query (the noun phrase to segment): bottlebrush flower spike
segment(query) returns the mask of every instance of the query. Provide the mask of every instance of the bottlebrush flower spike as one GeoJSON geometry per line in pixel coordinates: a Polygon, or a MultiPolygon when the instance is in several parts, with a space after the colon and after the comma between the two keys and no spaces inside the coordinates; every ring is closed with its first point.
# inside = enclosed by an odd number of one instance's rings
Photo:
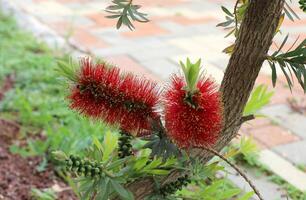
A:
{"type": "Polygon", "coordinates": [[[77,78],[69,97],[70,103],[70,107],[89,117],[102,120],[111,125],[119,125],[122,130],[135,134],[136,134],[142,130],[147,130],[151,128],[149,120],[157,116],[157,115],[154,109],[158,101],[158,94],[157,85],[147,80],[141,79],[130,74],[121,74],[119,68],[103,63],[93,63],[89,58],[85,58],[80,61],[81,68],[77,75],[77,78]]]}
{"type": "Polygon", "coordinates": [[[220,101],[220,96],[216,89],[215,83],[211,80],[200,75],[200,66],[201,60],[194,64],[191,63],[189,59],[187,59],[187,66],[181,63],[185,76],[186,82],[183,77],[175,75],[172,78],[172,82],[168,90],[164,95],[165,119],[165,124],[168,136],[181,148],[198,147],[207,147],[213,145],[216,141],[222,125],[222,109],[220,101]]]}

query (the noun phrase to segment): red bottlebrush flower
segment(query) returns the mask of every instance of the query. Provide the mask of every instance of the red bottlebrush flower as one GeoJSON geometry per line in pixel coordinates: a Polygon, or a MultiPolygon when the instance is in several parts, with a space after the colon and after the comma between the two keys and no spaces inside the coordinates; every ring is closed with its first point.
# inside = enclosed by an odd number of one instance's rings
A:
{"type": "Polygon", "coordinates": [[[125,131],[135,134],[142,130],[146,130],[151,128],[149,122],[150,118],[157,117],[154,109],[158,101],[158,96],[157,85],[147,80],[141,79],[130,74],[124,75],[121,74],[119,68],[102,63],[96,64],[92,63],[89,58],[81,60],[81,69],[77,76],[77,80],[75,85],[72,89],[71,95],[68,97],[70,101],[70,107],[89,117],[102,120],[111,125],[118,125],[125,131]]]}
{"type": "Polygon", "coordinates": [[[170,89],[165,94],[165,123],[168,135],[180,148],[199,147],[203,147],[212,145],[216,142],[222,123],[222,111],[219,94],[216,90],[215,84],[209,79],[202,79],[197,82],[195,91],[191,94],[186,89],[186,84],[184,81],[183,77],[174,76],[172,79],[172,83],[170,89]]]}

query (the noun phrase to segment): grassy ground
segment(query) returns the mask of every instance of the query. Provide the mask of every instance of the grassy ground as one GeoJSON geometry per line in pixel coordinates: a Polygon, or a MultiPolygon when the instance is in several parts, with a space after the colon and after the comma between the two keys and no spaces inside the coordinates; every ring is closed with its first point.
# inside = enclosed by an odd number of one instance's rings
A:
{"type": "MultiPolygon", "coordinates": [[[[38,155],[41,159],[33,173],[40,172],[48,170],[49,156],[49,152],[55,149],[59,149],[67,153],[71,153],[80,152],[91,144],[91,138],[94,135],[101,139],[106,128],[102,123],[92,122],[80,116],[69,109],[65,100],[67,93],[67,86],[59,77],[56,71],[57,63],[57,59],[68,59],[59,52],[51,50],[43,43],[39,42],[30,34],[19,29],[12,17],[6,16],[0,13],[0,100],[0,120],[3,119],[15,122],[20,128],[17,138],[13,138],[13,144],[10,144],[10,152],[18,154],[27,159],[38,155]]],[[[0,129],[4,128],[0,124],[0,129]]],[[[21,162],[27,163],[27,160],[21,162]]]]}
{"type": "MultiPolygon", "coordinates": [[[[67,89],[67,85],[57,76],[56,69],[58,59],[65,59],[65,57],[57,56],[57,52],[51,51],[45,44],[38,42],[32,36],[18,29],[13,19],[0,14],[0,36],[1,40],[0,53],[0,83],[4,81],[7,76],[12,76],[14,80],[14,87],[4,95],[6,96],[0,104],[1,116],[6,118],[10,118],[17,121],[23,125],[22,133],[25,138],[29,134],[42,133],[48,135],[52,135],[52,139],[47,141],[46,148],[52,148],[61,149],[67,152],[73,151],[77,152],[86,147],[90,139],[89,135],[102,135],[104,127],[101,123],[94,123],[89,121],[70,111],[65,100],[67,89]]],[[[39,151],[27,152],[31,154],[43,153],[47,149],[37,149],[39,151]]]]}

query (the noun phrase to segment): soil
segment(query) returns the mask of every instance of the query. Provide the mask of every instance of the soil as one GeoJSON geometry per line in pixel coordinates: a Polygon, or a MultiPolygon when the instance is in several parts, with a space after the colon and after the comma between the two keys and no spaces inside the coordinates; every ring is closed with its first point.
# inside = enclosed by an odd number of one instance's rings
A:
{"type": "Polygon", "coordinates": [[[0,200],[27,200],[31,199],[31,188],[43,189],[52,187],[65,190],[58,194],[58,199],[70,200],[76,200],[77,198],[64,182],[54,174],[52,166],[48,166],[48,168],[43,172],[37,172],[36,167],[41,161],[41,157],[33,157],[23,158],[18,155],[14,155],[9,152],[9,146],[18,135],[19,129],[19,125],[13,122],[2,119],[0,119],[0,200]]]}
{"type": "Polygon", "coordinates": [[[13,87],[15,80],[15,76],[11,74],[9,75],[7,75],[4,79],[3,84],[0,88],[0,101],[4,98],[4,94],[13,87]]]}
{"type": "MultiPolygon", "coordinates": [[[[9,148],[12,143],[18,138],[20,128],[20,124],[3,119],[0,119],[0,200],[28,200],[32,199],[31,194],[31,188],[45,189],[51,187],[57,190],[58,199],[69,200],[76,200],[77,198],[70,188],[58,177],[55,174],[52,166],[48,166],[46,170],[42,172],[39,172],[35,169],[42,159],[41,157],[30,157],[24,158],[19,155],[10,153],[9,148]]],[[[0,101],[4,97],[4,93],[12,87],[14,82],[12,76],[7,76],[4,83],[0,89],[0,101]]]]}

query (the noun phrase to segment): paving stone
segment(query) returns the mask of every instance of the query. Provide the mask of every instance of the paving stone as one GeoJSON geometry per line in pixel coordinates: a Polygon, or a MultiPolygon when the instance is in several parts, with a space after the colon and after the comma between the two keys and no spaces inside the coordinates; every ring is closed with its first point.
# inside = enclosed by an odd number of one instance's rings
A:
{"type": "Polygon", "coordinates": [[[104,29],[105,28],[101,29],[92,30],[91,33],[96,36],[114,46],[119,45],[131,45],[132,43],[132,42],[127,40],[120,35],[120,32],[112,28],[108,28],[104,29]]]}
{"type": "Polygon", "coordinates": [[[32,32],[34,36],[41,40],[45,42],[51,47],[57,49],[59,48],[63,50],[67,50],[67,47],[64,39],[60,37],[51,29],[47,26],[41,23],[34,17],[30,15],[29,15],[25,12],[21,11],[19,7],[17,7],[18,4],[13,3],[15,2],[0,1],[0,6],[6,14],[11,14],[15,17],[18,24],[21,28],[27,31],[32,32]]]}
{"type": "Polygon", "coordinates": [[[158,47],[143,46],[138,49],[136,50],[138,51],[131,52],[130,55],[138,61],[144,61],[148,60],[157,59],[155,60],[166,58],[170,58],[176,55],[178,55],[183,53],[185,52],[181,50],[171,46],[171,45],[164,44],[158,47]]]}
{"type": "Polygon", "coordinates": [[[303,100],[306,97],[302,89],[297,83],[297,81],[293,81],[296,83],[292,89],[291,92],[288,87],[287,82],[284,76],[282,75],[278,76],[277,82],[275,87],[272,86],[271,76],[268,76],[264,74],[260,73],[256,81],[256,85],[264,84],[264,85],[268,86],[269,91],[273,91],[274,93],[271,100],[270,104],[288,104],[288,100],[293,99],[298,102],[303,100]]]}
{"type": "Polygon", "coordinates": [[[142,65],[151,71],[156,75],[162,79],[165,80],[169,80],[169,78],[171,74],[179,72],[179,68],[178,65],[173,64],[172,62],[166,59],[151,59],[153,60],[140,61],[141,66],[142,65]]]}
{"type": "Polygon", "coordinates": [[[159,25],[160,26],[166,30],[172,33],[177,33],[177,32],[181,34],[186,30],[186,27],[183,26],[174,22],[168,20],[164,20],[158,23],[159,25]]]}
{"type": "Polygon", "coordinates": [[[266,117],[256,117],[256,118],[252,120],[245,123],[243,123],[242,127],[243,127],[247,130],[253,129],[266,126],[269,125],[273,124],[272,123],[270,119],[266,117]]]}
{"type": "Polygon", "coordinates": [[[54,1],[45,1],[38,4],[28,4],[23,7],[26,10],[30,13],[37,15],[44,15],[48,14],[51,15],[64,16],[68,16],[72,15],[73,12],[67,7],[66,7],[63,5],[54,1]]]}
{"type": "Polygon", "coordinates": [[[102,48],[95,48],[91,50],[92,53],[97,56],[100,57],[112,56],[115,55],[126,54],[130,48],[122,46],[112,46],[114,47],[102,48]]]}
{"type": "Polygon", "coordinates": [[[226,59],[227,57],[222,51],[220,47],[215,47],[218,46],[218,42],[214,43],[215,42],[210,42],[214,40],[213,38],[219,38],[219,36],[213,37],[215,36],[208,36],[207,39],[196,37],[186,38],[188,37],[182,38],[177,38],[170,40],[169,39],[169,43],[190,53],[195,55],[199,55],[205,59],[203,60],[206,60],[212,62],[216,62],[220,59],[226,59]]]}
{"type": "MultiPolygon", "coordinates": [[[[277,185],[269,181],[266,177],[258,175],[255,170],[249,169],[247,169],[241,166],[238,167],[243,171],[256,187],[260,192],[263,198],[269,200],[286,200],[290,199],[286,197],[286,191],[282,191],[280,187],[277,185]]],[[[222,173],[222,175],[226,177],[228,179],[238,187],[244,191],[247,192],[253,191],[251,187],[249,185],[237,172],[230,168],[226,166],[226,170],[230,173],[222,173]]],[[[258,200],[258,197],[255,195],[253,195],[252,200],[258,200]]]]}
{"type": "Polygon", "coordinates": [[[249,134],[266,146],[270,148],[273,147],[284,144],[292,143],[300,140],[301,139],[297,136],[289,132],[289,131],[278,126],[272,125],[265,125],[267,126],[252,128],[254,129],[248,130],[248,134],[249,134]]]}
{"type": "Polygon", "coordinates": [[[147,78],[151,79],[156,82],[162,82],[162,80],[156,76],[155,76],[149,71],[144,67],[142,66],[130,57],[127,55],[118,55],[114,56],[110,56],[105,58],[107,62],[115,64],[118,67],[124,71],[128,72],[132,72],[132,73],[140,76],[144,76],[147,78]]]}
{"type": "Polygon", "coordinates": [[[141,5],[152,6],[165,7],[165,6],[169,7],[169,6],[171,7],[177,5],[178,5],[184,2],[183,0],[166,0],[168,1],[162,0],[156,0],[152,1],[142,0],[137,0],[137,3],[141,5]]]}
{"type": "Polygon", "coordinates": [[[93,48],[104,48],[108,46],[108,45],[106,42],[90,33],[91,32],[86,31],[86,29],[82,28],[76,28],[74,31],[72,37],[71,35],[71,40],[77,44],[89,50],[93,48]]]}
{"type": "Polygon", "coordinates": [[[133,25],[137,28],[136,29],[135,31],[129,31],[122,33],[123,36],[128,38],[145,37],[156,36],[161,35],[168,34],[168,31],[167,31],[159,26],[153,22],[149,23],[136,23],[133,25]]]}
{"type": "Polygon", "coordinates": [[[306,154],[304,153],[306,149],[306,140],[302,140],[304,141],[293,142],[293,143],[281,145],[273,148],[273,150],[292,162],[297,165],[300,164],[306,165],[306,154]]]}
{"type": "Polygon", "coordinates": [[[292,185],[301,191],[306,191],[306,173],[305,173],[298,169],[289,162],[275,153],[269,150],[261,150],[259,154],[259,161],[266,166],[276,174],[283,178],[285,180],[292,185]]]}
{"type": "Polygon", "coordinates": [[[187,26],[197,24],[204,24],[217,23],[217,19],[213,16],[208,16],[202,17],[192,18],[188,16],[178,15],[174,15],[176,16],[168,17],[167,19],[184,26],[186,27],[187,26]]]}
{"type": "Polygon", "coordinates": [[[274,105],[263,108],[261,112],[262,113],[268,116],[273,120],[279,124],[281,126],[286,128],[294,133],[304,139],[306,139],[306,131],[305,127],[306,121],[306,116],[300,114],[294,113],[291,110],[288,106],[283,104],[278,104],[280,105],[274,105]]]}
{"type": "Polygon", "coordinates": [[[114,28],[116,25],[116,20],[107,18],[105,17],[106,15],[105,13],[99,12],[98,13],[98,9],[97,12],[88,14],[87,17],[90,19],[95,22],[97,27],[105,28],[112,27],[114,28]]]}

